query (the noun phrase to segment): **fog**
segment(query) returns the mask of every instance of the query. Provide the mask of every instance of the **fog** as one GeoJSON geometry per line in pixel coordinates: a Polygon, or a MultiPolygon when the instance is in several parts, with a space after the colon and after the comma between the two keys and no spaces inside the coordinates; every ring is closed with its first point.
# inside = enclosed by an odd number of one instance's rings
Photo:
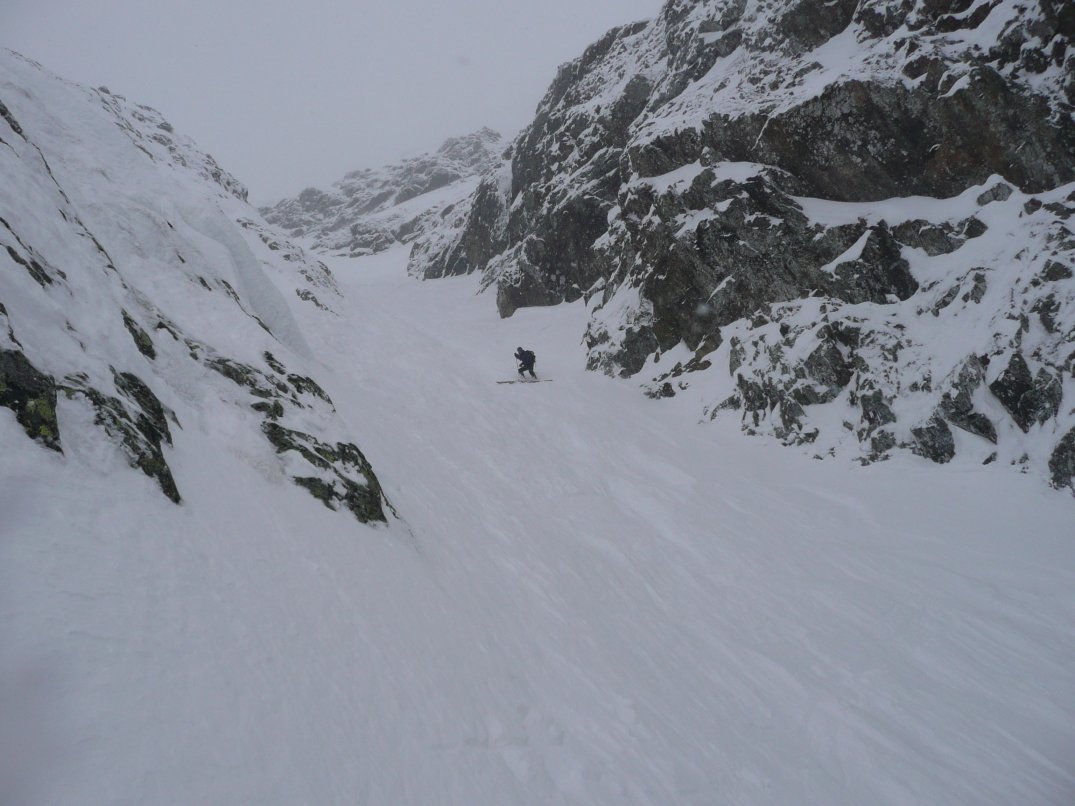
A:
{"type": "Polygon", "coordinates": [[[269,202],[311,186],[325,186],[350,169],[378,166],[408,154],[434,149],[445,138],[489,125],[509,137],[528,122],[559,64],[574,58],[610,27],[656,15],[661,0],[450,0],[446,2],[323,0],[299,3],[282,0],[189,0],[183,3],[148,3],[144,0],[100,0],[91,4],[59,0],[1,0],[0,44],[35,59],[65,78],[109,90],[154,107],[249,186],[253,202],[269,202]]]}

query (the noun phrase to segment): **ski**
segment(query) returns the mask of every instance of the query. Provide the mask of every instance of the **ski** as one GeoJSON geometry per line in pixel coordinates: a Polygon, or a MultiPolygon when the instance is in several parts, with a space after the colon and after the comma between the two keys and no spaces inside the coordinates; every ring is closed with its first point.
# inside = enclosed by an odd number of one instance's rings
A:
{"type": "Polygon", "coordinates": [[[528,380],[504,380],[496,381],[497,384],[506,384],[529,383],[548,382],[552,382],[553,379],[530,379],[528,380]]]}

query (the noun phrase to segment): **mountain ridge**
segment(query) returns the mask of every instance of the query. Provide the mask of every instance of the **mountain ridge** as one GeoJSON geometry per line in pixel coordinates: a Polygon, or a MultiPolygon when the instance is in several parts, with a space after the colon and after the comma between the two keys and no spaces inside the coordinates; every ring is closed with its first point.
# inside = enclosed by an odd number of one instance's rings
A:
{"type": "Polygon", "coordinates": [[[870,463],[904,447],[943,464],[960,448],[1043,474],[1055,487],[1073,484],[1075,324],[1075,240],[1067,223],[1075,207],[1075,54],[1075,11],[1056,0],[1025,4],[1007,0],[842,0],[836,3],[726,0],[692,3],[669,0],[655,20],[616,28],[558,71],[533,120],[470,198],[412,246],[411,272],[429,278],[480,271],[503,317],[522,307],[586,299],[592,318],[584,336],[590,368],[625,377],[641,376],[654,397],[691,396],[703,418],[740,416],[744,432],[766,434],[824,457],[838,451],[870,463]],[[963,352],[951,355],[943,344],[951,335],[963,352]],[[655,366],[671,353],[673,368],[655,366]]]}
{"type": "Polygon", "coordinates": [[[313,248],[331,253],[355,256],[381,252],[399,243],[409,243],[473,189],[472,181],[491,167],[498,159],[502,150],[500,134],[486,127],[464,136],[448,138],[433,153],[426,153],[375,169],[361,169],[349,172],[334,183],[330,191],[308,188],[297,195],[259,209],[265,219],[295,237],[310,238],[313,248]]]}
{"type": "Polygon", "coordinates": [[[27,437],[87,468],[111,468],[122,461],[153,479],[166,497],[179,505],[183,486],[170,459],[188,427],[212,429],[213,421],[234,423],[224,446],[252,435],[262,442],[250,451],[282,480],[289,479],[332,509],[347,508],[361,521],[385,521],[387,505],[373,470],[349,436],[331,401],[316,380],[315,352],[292,314],[291,305],[310,305],[328,317],[340,294],[327,267],[270,231],[246,203],[246,189],[152,109],[101,89],[93,90],[53,76],[35,62],[4,49],[0,53],[0,157],[9,191],[0,202],[0,335],[0,405],[12,411],[27,437]],[[115,455],[110,461],[100,454],[106,444],[115,455]]]}
{"type": "MultiPolygon", "coordinates": [[[[0,508],[0,789],[13,803],[679,803],[1064,803],[1072,788],[1075,693],[1075,500],[1040,483],[1072,403],[1064,365],[1070,319],[1069,186],[1031,193],[992,173],[953,197],[831,201],[786,168],[693,154],[686,130],[642,158],[682,151],[683,164],[617,184],[608,200],[601,179],[630,157],[604,144],[587,110],[548,167],[512,204],[512,163],[494,166],[470,201],[440,199],[447,225],[373,255],[315,257],[260,218],[237,183],[149,108],[51,76],[32,61],[0,52],[0,508]],[[889,457],[866,471],[810,456],[863,445],[889,457]],[[508,385],[517,344],[535,350],[544,384],[508,385]],[[558,262],[555,253],[606,262],[611,274],[572,290],[591,267],[558,262]],[[513,253],[526,258],[532,285],[515,286],[513,253]],[[933,467],[910,450],[942,456],[955,447],[951,461],[933,467]],[[493,251],[514,236],[526,240],[517,253],[493,251]],[[462,277],[483,253],[492,265],[462,277]]],[[[574,82],[646,27],[594,47],[585,68],[567,66],[558,98],[572,96],[574,82]]],[[[616,83],[628,98],[595,114],[616,128],[646,90],[626,72],[616,83]]],[[[551,116],[531,147],[542,154],[561,136],[551,116]]],[[[397,206],[427,211],[435,190],[397,206]]]]}

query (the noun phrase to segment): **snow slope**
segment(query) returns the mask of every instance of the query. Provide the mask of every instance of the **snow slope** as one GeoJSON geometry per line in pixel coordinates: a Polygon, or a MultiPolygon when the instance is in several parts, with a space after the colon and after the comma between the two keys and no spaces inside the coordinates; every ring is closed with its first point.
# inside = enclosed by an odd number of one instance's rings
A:
{"type": "Polygon", "coordinates": [[[21,425],[24,436],[60,453],[83,473],[113,473],[128,465],[157,480],[162,493],[178,505],[205,457],[189,453],[181,443],[211,435],[213,452],[236,451],[248,457],[245,471],[296,482],[313,494],[306,508],[343,505],[363,521],[386,519],[375,477],[317,381],[316,354],[292,310],[309,307],[316,317],[330,317],[339,293],[327,268],[272,232],[246,202],[246,190],[151,108],[58,78],[33,61],[0,48],[0,174],[5,178],[0,203],[0,417],[21,425]],[[189,457],[180,465],[172,462],[172,450],[189,457]]]}
{"type": "Polygon", "coordinates": [[[0,417],[0,714],[0,787],[15,803],[431,803],[1063,804],[1075,796],[1075,545],[1071,538],[1075,499],[1044,489],[1036,480],[957,458],[943,467],[906,453],[865,469],[814,461],[718,421],[701,427],[690,401],[645,399],[632,383],[586,372],[578,335],[588,315],[582,303],[521,311],[502,321],[472,276],[419,284],[405,274],[406,254],[397,251],[331,263],[345,293],[336,318],[305,305],[294,314],[326,370],[321,376],[345,425],[362,417],[363,447],[403,519],[377,531],[308,503],[305,491],[250,472],[241,453],[210,450],[215,436],[195,429],[175,447],[178,469],[198,458],[200,471],[183,477],[184,507],[173,507],[137,474],[92,475],[26,439],[10,417],[0,417]],[[536,350],[542,385],[496,385],[515,374],[511,354],[519,344],[536,350]]]}

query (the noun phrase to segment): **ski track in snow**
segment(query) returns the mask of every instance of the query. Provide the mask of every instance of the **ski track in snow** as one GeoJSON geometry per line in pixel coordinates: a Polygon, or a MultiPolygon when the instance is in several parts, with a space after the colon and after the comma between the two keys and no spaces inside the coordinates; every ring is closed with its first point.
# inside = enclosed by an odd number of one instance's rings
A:
{"type": "Polygon", "coordinates": [[[91,476],[22,437],[9,411],[0,408],[0,443],[11,447],[0,473],[0,640],[6,651],[0,674],[0,778],[18,802],[81,803],[658,804],[1069,803],[1075,793],[1075,500],[1007,469],[956,462],[940,468],[908,454],[866,469],[815,461],[719,422],[698,424],[691,406],[643,398],[635,384],[586,373],[578,340],[587,313],[578,305],[522,310],[503,322],[473,276],[420,283],[405,276],[405,252],[331,263],[348,297],[340,319],[288,303],[323,370],[320,377],[404,521],[372,529],[325,508],[239,451],[215,451],[214,432],[236,440],[237,423],[211,419],[183,431],[169,457],[186,503],[173,508],[140,473],[91,476]],[[512,354],[518,344],[536,350],[538,375],[556,383],[497,385],[516,374],[512,354]]]}

